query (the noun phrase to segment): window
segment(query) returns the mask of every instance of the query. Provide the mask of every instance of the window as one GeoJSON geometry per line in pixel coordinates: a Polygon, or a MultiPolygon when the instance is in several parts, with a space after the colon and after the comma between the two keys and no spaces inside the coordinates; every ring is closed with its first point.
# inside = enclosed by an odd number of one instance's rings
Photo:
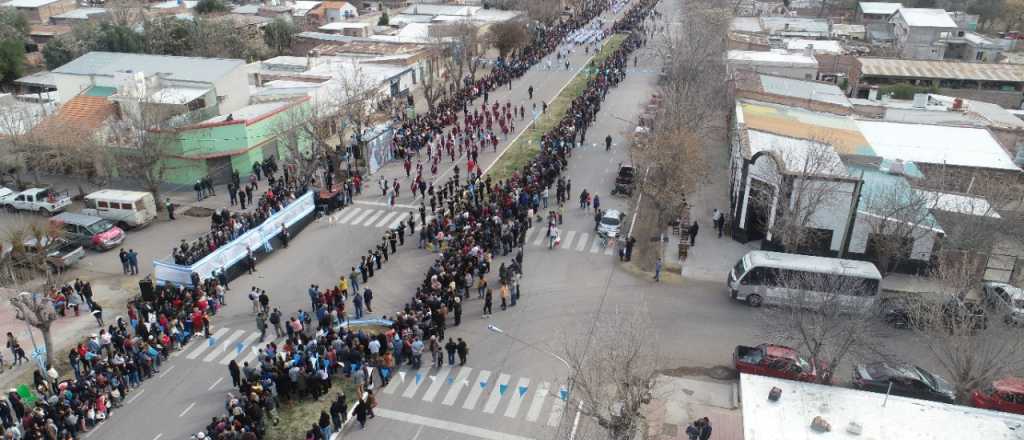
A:
{"type": "Polygon", "coordinates": [[[766,276],[767,268],[757,267],[747,272],[746,276],[742,279],[741,284],[744,285],[760,285],[763,283],[766,276]]]}
{"type": "Polygon", "coordinates": [[[108,202],[104,201],[98,201],[97,203],[97,207],[102,209],[109,208],[109,206],[108,202]]]}

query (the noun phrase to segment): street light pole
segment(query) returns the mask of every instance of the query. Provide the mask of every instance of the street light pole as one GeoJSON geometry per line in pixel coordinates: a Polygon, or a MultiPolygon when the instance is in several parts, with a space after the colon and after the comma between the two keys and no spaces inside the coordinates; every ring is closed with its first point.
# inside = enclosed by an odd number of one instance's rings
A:
{"type": "MultiPolygon", "coordinates": [[[[568,401],[568,397],[572,392],[574,384],[574,369],[568,361],[562,357],[550,351],[537,346],[505,332],[500,328],[490,323],[487,327],[489,331],[505,336],[526,346],[548,355],[564,364],[569,373],[568,382],[568,386],[566,390],[566,396],[564,400],[568,401]]],[[[583,402],[580,400],[569,437],[569,440],[575,440],[577,430],[582,409],[583,402]]]]}

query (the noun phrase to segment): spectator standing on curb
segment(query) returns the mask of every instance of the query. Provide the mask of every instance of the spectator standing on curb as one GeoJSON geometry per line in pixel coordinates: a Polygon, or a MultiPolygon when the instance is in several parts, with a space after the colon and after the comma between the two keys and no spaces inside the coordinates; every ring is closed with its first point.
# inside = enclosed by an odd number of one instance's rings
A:
{"type": "Polygon", "coordinates": [[[165,207],[167,211],[169,220],[171,221],[175,220],[175,215],[174,209],[175,211],[175,206],[172,202],[170,198],[169,197],[165,199],[165,207]]]}

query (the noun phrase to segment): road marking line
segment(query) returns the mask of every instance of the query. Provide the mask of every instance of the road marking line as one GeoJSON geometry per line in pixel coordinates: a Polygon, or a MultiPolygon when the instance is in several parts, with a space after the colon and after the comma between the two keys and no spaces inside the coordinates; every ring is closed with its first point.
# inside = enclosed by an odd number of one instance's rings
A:
{"type": "Polygon", "coordinates": [[[568,230],[570,231],[566,231],[564,239],[562,239],[560,244],[559,249],[567,249],[571,248],[571,243],[575,237],[576,231],[572,230],[568,230]]]}
{"type": "Polygon", "coordinates": [[[241,354],[243,350],[248,347],[260,336],[255,332],[250,334],[241,342],[242,347],[241,351],[237,349],[237,344],[233,347],[230,348],[228,354],[222,358],[218,363],[222,365],[227,365],[240,354],[241,354]]]}
{"type": "Polygon", "coordinates": [[[429,402],[433,401],[442,386],[446,381],[451,371],[451,367],[444,367],[434,376],[433,382],[428,388],[423,397],[422,400],[429,402]]]}
{"type": "Polygon", "coordinates": [[[588,252],[594,254],[599,253],[601,244],[601,237],[595,235],[594,239],[591,246],[588,252]]]}
{"type": "Polygon", "coordinates": [[[440,430],[462,434],[475,437],[486,440],[535,440],[531,438],[490,430],[484,428],[452,422],[447,420],[437,419],[394,410],[381,408],[374,409],[375,415],[390,419],[433,428],[440,430]]]}
{"type": "Polygon", "coordinates": [[[363,208],[353,207],[339,219],[335,223],[342,224],[347,224],[352,218],[358,214],[363,211],[363,208]]]}
{"type": "Polygon", "coordinates": [[[381,215],[385,214],[386,211],[377,211],[376,213],[364,222],[363,221],[362,226],[368,227],[372,225],[381,215]]]}
{"type": "Polygon", "coordinates": [[[550,388],[550,382],[543,382],[535,393],[533,401],[532,401],[527,413],[526,420],[530,422],[536,422],[539,416],[548,392],[550,388]]]}
{"type": "Polygon", "coordinates": [[[554,427],[558,425],[562,416],[563,411],[565,406],[565,402],[560,397],[554,398],[554,402],[547,422],[548,426],[554,427]]]}
{"type": "Polygon", "coordinates": [[[145,393],[145,389],[140,389],[137,393],[126,401],[127,404],[130,404],[140,397],[145,393]]]}
{"type": "Polygon", "coordinates": [[[490,376],[491,372],[486,370],[481,370],[476,379],[476,381],[470,384],[471,390],[463,404],[463,409],[473,410],[484,388],[479,384],[488,380],[490,376]]]}
{"type": "Polygon", "coordinates": [[[208,391],[212,391],[214,387],[215,387],[225,378],[221,377],[220,376],[208,389],[208,391]]]}
{"type": "Polygon", "coordinates": [[[95,426],[84,435],[85,438],[89,437],[96,432],[105,425],[104,423],[100,423],[100,424],[95,426]]]}
{"type": "Polygon", "coordinates": [[[351,224],[356,225],[360,224],[365,218],[375,212],[377,211],[372,209],[367,209],[359,215],[354,218],[351,223],[351,224]]]}
{"type": "Polygon", "coordinates": [[[544,231],[539,233],[535,239],[532,244],[535,246],[540,246],[543,241],[548,238],[547,235],[546,231],[544,231]]]}
{"type": "Polygon", "coordinates": [[[159,440],[163,435],[163,433],[160,433],[151,440],[159,440]]]}
{"type": "Polygon", "coordinates": [[[529,387],[530,379],[523,377],[518,382],[515,388],[505,392],[511,391],[514,393],[511,398],[508,406],[503,416],[510,418],[515,418],[522,403],[527,397],[527,393],[520,393],[520,388],[529,387]]]}
{"type": "MultiPolygon", "coordinates": [[[[187,357],[189,359],[195,359],[211,346],[208,341],[212,338],[214,339],[218,338],[228,331],[228,328],[222,327],[213,334],[208,338],[202,342],[198,348],[188,354],[187,357]]],[[[198,336],[194,334],[193,338],[198,338],[198,336]]]]}
{"type": "Polygon", "coordinates": [[[510,375],[502,373],[494,385],[486,403],[483,409],[483,412],[489,414],[493,414],[504,395],[501,391],[501,384],[506,386],[505,392],[508,393],[507,385],[511,377],[510,375]]]}
{"type": "Polygon", "coordinates": [[[454,380],[452,385],[442,402],[445,405],[452,406],[457,399],[463,387],[467,382],[472,369],[469,367],[461,367],[459,372],[454,380]]]}
{"type": "Polygon", "coordinates": [[[421,373],[412,373],[406,375],[406,379],[409,383],[408,387],[405,390],[401,396],[407,398],[412,398],[418,390],[421,383],[427,379],[425,375],[422,375],[420,380],[417,382],[416,378],[416,374],[423,374],[421,373]]]}
{"type": "Polygon", "coordinates": [[[226,349],[231,346],[232,342],[246,333],[246,330],[239,329],[223,340],[214,347],[212,351],[203,358],[203,362],[210,362],[219,355],[223,354],[226,349]]]}
{"type": "Polygon", "coordinates": [[[398,227],[409,217],[409,213],[405,212],[403,212],[388,225],[388,229],[393,229],[398,227]]]}
{"type": "MultiPolygon", "coordinates": [[[[386,202],[382,202],[364,201],[360,200],[358,201],[354,201],[354,204],[359,204],[364,205],[375,206],[390,207],[391,205],[386,202]]],[[[393,206],[397,207],[409,209],[416,209],[419,207],[415,205],[401,204],[397,203],[393,206]]]]}
{"type": "Polygon", "coordinates": [[[539,228],[529,228],[525,233],[523,242],[526,243],[530,242],[533,237],[533,233],[534,234],[538,232],[539,228]]]}
{"type": "MultiPolygon", "coordinates": [[[[248,362],[252,362],[259,354],[259,344],[254,344],[250,349],[249,354],[239,363],[244,365],[244,363],[248,362]]],[[[276,346],[280,347],[286,341],[286,337],[282,337],[272,341],[276,346]]],[[[264,348],[269,342],[266,344],[264,344],[264,348]]]]}
{"type": "Polygon", "coordinates": [[[396,366],[391,373],[391,382],[385,387],[383,392],[386,394],[394,394],[397,390],[400,385],[404,383],[404,379],[402,379],[401,373],[399,370],[400,366],[396,366]]]}
{"type": "Polygon", "coordinates": [[[589,234],[586,232],[581,232],[580,235],[580,239],[579,239],[575,249],[578,252],[582,252],[584,249],[586,245],[589,238],[589,234]]]}
{"type": "Polygon", "coordinates": [[[159,378],[162,378],[168,375],[175,367],[175,365],[171,365],[162,372],[159,376],[159,378]]]}
{"type": "Polygon", "coordinates": [[[610,242],[606,247],[604,252],[604,256],[605,255],[609,256],[614,255],[615,250],[615,246],[613,246],[610,242]]]}
{"type": "Polygon", "coordinates": [[[196,403],[197,402],[193,402],[187,407],[179,414],[179,418],[183,417],[186,414],[193,408],[196,403]]]}
{"type": "Polygon", "coordinates": [[[383,227],[388,221],[396,215],[399,213],[397,212],[391,211],[393,212],[390,212],[382,218],[380,220],[375,226],[377,228],[383,227]]]}

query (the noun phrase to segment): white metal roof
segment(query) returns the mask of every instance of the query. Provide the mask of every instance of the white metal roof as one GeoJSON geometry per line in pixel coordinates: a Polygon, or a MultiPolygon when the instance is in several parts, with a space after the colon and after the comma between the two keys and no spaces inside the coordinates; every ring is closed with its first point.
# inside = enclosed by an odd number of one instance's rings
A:
{"type": "Polygon", "coordinates": [[[291,102],[285,101],[272,102],[253,104],[243,107],[228,114],[219,115],[202,122],[206,124],[226,121],[229,114],[236,121],[240,121],[257,118],[264,115],[277,111],[292,104],[291,102]]]}
{"type": "Polygon", "coordinates": [[[150,95],[150,101],[155,103],[172,104],[186,104],[196,99],[205,95],[210,89],[206,88],[176,87],[163,87],[150,95]]]}
{"type": "Polygon", "coordinates": [[[87,7],[85,8],[80,8],[52,16],[52,18],[61,19],[70,19],[87,20],[92,15],[106,14],[106,8],[87,7]]]}
{"type": "Polygon", "coordinates": [[[476,12],[481,7],[475,6],[452,5],[438,4],[413,4],[402,10],[402,14],[419,15],[454,15],[469,16],[476,12]]]}
{"type": "Polygon", "coordinates": [[[899,8],[898,13],[909,26],[914,27],[954,28],[958,27],[946,11],[942,9],[922,8],[899,8]]]}
{"type": "Polygon", "coordinates": [[[966,438],[992,440],[1019,440],[1024,423],[1024,416],[897,396],[893,396],[841,387],[798,382],[764,376],[741,374],[740,391],[743,397],[743,439],[748,440],[829,440],[843,439],[856,440],[961,440],[966,438]],[[820,433],[811,430],[811,420],[820,415],[832,425],[832,432],[820,433]],[[766,398],[773,387],[781,388],[783,394],[777,402],[771,402],[766,398]],[[847,428],[852,422],[861,425],[862,432],[859,436],[848,433],[847,428]]]}
{"type": "Polygon", "coordinates": [[[730,24],[730,31],[752,33],[759,33],[763,31],[759,17],[734,17],[730,24]]]}
{"type": "Polygon", "coordinates": [[[903,6],[901,3],[878,2],[861,2],[859,3],[862,13],[876,15],[890,15],[894,13],[903,6]]]}
{"type": "Polygon", "coordinates": [[[786,42],[787,49],[793,51],[802,51],[808,47],[812,47],[815,53],[841,54],[843,50],[841,43],[836,40],[822,40],[800,39],[794,38],[792,39],[787,39],[786,42]]]}
{"type": "Polygon", "coordinates": [[[10,2],[0,5],[1,6],[6,6],[18,8],[36,8],[44,6],[59,0],[11,0],[10,2]]]}
{"type": "Polygon", "coordinates": [[[361,22],[340,22],[331,22],[319,27],[320,30],[329,30],[360,29],[366,28],[371,26],[371,23],[361,22]]]}
{"type": "Polygon", "coordinates": [[[148,74],[161,74],[166,79],[213,83],[245,64],[242,60],[232,59],[188,57],[92,51],[52,71],[53,74],[91,75],[112,77],[116,71],[134,71],[148,74]]]}
{"type": "Polygon", "coordinates": [[[870,145],[876,156],[889,159],[900,159],[913,162],[993,169],[1020,170],[1013,162],[1007,153],[986,129],[975,128],[859,120],[856,123],[861,133],[870,145]]]}
{"type": "Polygon", "coordinates": [[[853,106],[840,88],[833,84],[761,74],[760,79],[762,89],[767,93],[817,101],[847,107],[853,106]]]}
{"type": "Polygon", "coordinates": [[[785,162],[786,170],[790,172],[799,172],[806,169],[809,161],[819,161],[818,154],[822,155],[821,159],[822,163],[813,163],[814,174],[832,176],[846,177],[848,174],[839,156],[830,145],[826,143],[778,135],[757,130],[747,129],[751,157],[760,151],[772,151],[776,157],[785,162]],[[823,153],[815,153],[811,158],[807,155],[816,148],[828,149],[823,153]]]}
{"type": "Polygon", "coordinates": [[[107,189],[106,189],[96,191],[85,196],[86,199],[94,200],[97,199],[108,200],[118,202],[133,202],[150,194],[149,192],[107,189]]]}
{"type": "Polygon", "coordinates": [[[764,65],[776,65],[783,66],[800,65],[817,68],[818,64],[816,58],[800,54],[772,51],[755,51],[729,50],[727,54],[728,60],[732,62],[754,63],[764,65]]]}
{"type": "Polygon", "coordinates": [[[747,253],[745,257],[754,266],[777,268],[785,268],[817,273],[842,274],[880,280],[882,277],[876,266],[871,262],[855,260],[849,260],[825,257],[756,250],[747,253]]]}
{"type": "Polygon", "coordinates": [[[829,25],[828,20],[819,18],[797,17],[760,17],[760,21],[763,28],[767,31],[772,34],[780,33],[784,34],[789,33],[809,33],[827,35],[829,31],[829,25]]]}
{"type": "Polygon", "coordinates": [[[983,216],[997,219],[1001,217],[990,204],[986,199],[967,195],[930,191],[919,189],[913,189],[922,200],[927,200],[927,206],[936,210],[976,216],[983,216]]]}

